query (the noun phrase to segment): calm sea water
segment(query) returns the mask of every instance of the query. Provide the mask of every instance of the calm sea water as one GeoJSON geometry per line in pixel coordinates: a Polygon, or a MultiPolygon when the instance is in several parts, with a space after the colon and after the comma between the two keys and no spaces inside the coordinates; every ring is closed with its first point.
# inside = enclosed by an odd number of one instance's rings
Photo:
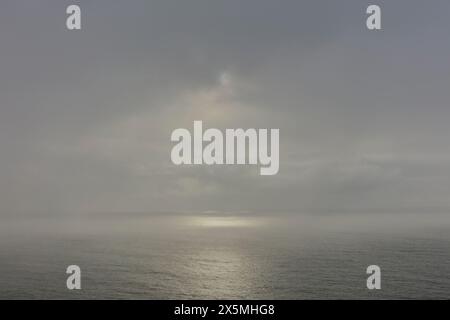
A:
{"type": "Polygon", "coordinates": [[[239,299],[380,299],[400,298],[412,299],[427,298],[450,299],[450,219],[444,216],[424,218],[424,215],[318,216],[308,215],[254,216],[180,215],[119,216],[115,215],[66,219],[54,218],[41,218],[3,219],[0,223],[0,298],[5,299],[239,299]],[[66,267],[74,263],[82,268],[82,291],[70,291],[66,289],[66,267]],[[382,289],[377,291],[366,290],[366,267],[372,263],[382,268],[382,289]]]}

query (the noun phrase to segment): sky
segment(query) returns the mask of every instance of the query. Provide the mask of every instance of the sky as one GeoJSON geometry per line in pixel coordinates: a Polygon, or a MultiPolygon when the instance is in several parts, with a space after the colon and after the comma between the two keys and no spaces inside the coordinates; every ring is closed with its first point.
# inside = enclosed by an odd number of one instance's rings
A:
{"type": "Polygon", "coordinates": [[[450,212],[450,169],[449,121],[450,117],[450,1],[399,0],[395,1],[333,0],[264,0],[108,1],[6,0],[0,2],[0,216],[52,214],[57,215],[133,212],[284,212],[321,214],[344,213],[364,214],[450,212]],[[194,120],[202,120],[205,128],[280,128],[280,171],[275,176],[260,176],[257,166],[174,166],[170,159],[172,131],[177,128],[192,128],[194,120]],[[382,12],[382,31],[369,31],[366,27],[366,9],[371,3],[380,5],[382,12]],[[66,30],[66,7],[77,3],[81,8],[82,30],[66,30]]]}

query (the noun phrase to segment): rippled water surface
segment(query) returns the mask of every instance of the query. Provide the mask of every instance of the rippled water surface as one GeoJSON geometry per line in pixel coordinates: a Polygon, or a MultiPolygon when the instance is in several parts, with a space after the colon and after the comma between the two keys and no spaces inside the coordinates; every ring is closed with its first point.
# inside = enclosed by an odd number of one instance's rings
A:
{"type": "Polygon", "coordinates": [[[3,219],[0,226],[0,298],[15,299],[28,298],[58,299],[62,298],[127,299],[287,299],[398,298],[450,298],[450,222],[445,216],[431,218],[425,222],[420,216],[346,216],[278,215],[269,216],[211,215],[160,215],[97,216],[74,219],[47,218],[3,219]],[[66,287],[66,267],[73,264],[82,268],[82,291],[68,291],[66,287]],[[382,270],[382,289],[378,291],[366,290],[366,266],[378,264],[382,270]]]}

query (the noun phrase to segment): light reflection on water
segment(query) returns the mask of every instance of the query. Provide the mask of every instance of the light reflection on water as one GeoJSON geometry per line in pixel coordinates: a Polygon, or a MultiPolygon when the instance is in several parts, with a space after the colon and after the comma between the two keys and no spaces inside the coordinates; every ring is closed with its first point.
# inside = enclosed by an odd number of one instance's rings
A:
{"type": "Polygon", "coordinates": [[[421,298],[425,297],[450,298],[450,236],[448,219],[431,219],[428,223],[408,217],[408,226],[403,218],[377,220],[366,217],[301,217],[237,216],[202,215],[100,217],[57,221],[52,219],[1,222],[0,230],[0,298],[74,298],[213,299],[226,299],[375,298],[421,298]],[[368,292],[365,287],[366,266],[374,263],[382,266],[384,288],[379,293],[368,292]],[[76,293],[65,290],[65,268],[71,264],[79,264],[83,271],[83,291],[76,293]]]}
{"type": "Polygon", "coordinates": [[[244,217],[230,216],[232,217],[198,216],[194,216],[188,220],[188,224],[194,226],[209,228],[252,228],[259,227],[264,225],[268,222],[261,218],[244,217]]]}

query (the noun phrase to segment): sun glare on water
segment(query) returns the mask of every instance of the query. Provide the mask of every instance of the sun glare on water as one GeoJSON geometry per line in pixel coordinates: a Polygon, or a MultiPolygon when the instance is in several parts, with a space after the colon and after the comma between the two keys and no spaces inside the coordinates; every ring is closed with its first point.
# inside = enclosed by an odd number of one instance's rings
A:
{"type": "Polygon", "coordinates": [[[262,224],[262,222],[254,218],[244,217],[200,217],[199,216],[191,218],[191,225],[200,227],[211,228],[230,228],[251,227],[256,227],[262,224]]]}

